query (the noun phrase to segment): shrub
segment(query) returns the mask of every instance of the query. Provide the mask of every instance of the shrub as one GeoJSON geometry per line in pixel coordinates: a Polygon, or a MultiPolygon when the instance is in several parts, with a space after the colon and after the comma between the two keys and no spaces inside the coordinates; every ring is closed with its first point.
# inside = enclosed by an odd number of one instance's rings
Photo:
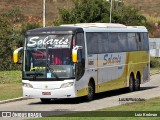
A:
{"type": "Polygon", "coordinates": [[[160,63],[158,59],[159,58],[151,58],[150,63],[150,67],[153,68],[160,67],[160,63]]]}

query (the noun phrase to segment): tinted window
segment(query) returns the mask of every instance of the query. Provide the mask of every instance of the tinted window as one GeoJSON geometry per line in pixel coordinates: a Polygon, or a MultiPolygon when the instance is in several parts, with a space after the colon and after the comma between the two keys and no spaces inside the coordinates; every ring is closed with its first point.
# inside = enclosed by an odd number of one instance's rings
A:
{"type": "Polygon", "coordinates": [[[118,34],[119,44],[119,51],[124,52],[124,51],[128,51],[128,34],[126,33],[120,33],[118,34]]]}
{"type": "Polygon", "coordinates": [[[134,51],[138,49],[138,41],[136,39],[136,34],[134,33],[128,33],[128,43],[129,49],[130,51],[134,51]]]}
{"type": "Polygon", "coordinates": [[[140,35],[140,33],[136,33],[136,38],[137,46],[137,50],[142,50],[142,41],[140,35]]]}
{"type": "Polygon", "coordinates": [[[99,52],[101,53],[105,53],[109,52],[109,46],[108,33],[100,33],[101,35],[101,39],[99,41],[98,47],[99,45],[98,49],[99,47],[99,52]]]}
{"type": "Polygon", "coordinates": [[[118,33],[108,33],[109,45],[109,52],[118,52],[118,33]]]}
{"type": "Polygon", "coordinates": [[[81,46],[83,47],[81,52],[81,50],[78,50],[78,63],[76,65],[76,72],[75,70],[76,74],[76,80],[80,80],[80,79],[83,75],[85,71],[85,46],[84,37],[84,33],[78,33],[76,34],[76,38],[75,42],[76,40],[76,45],[81,46]]]}
{"type": "Polygon", "coordinates": [[[148,34],[146,33],[141,33],[141,35],[142,39],[141,37],[143,44],[143,50],[149,50],[149,45],[148,34]]]}
{"type": "Polygon", "coordinates": [[[98,53],[98,40],[97,33],[88,33],[86,34],[87,44],[88,54],[94,54],[98,53]]]}
{"type": "Polygon", "coordinates": [[[97,54],[109,52],[108,50],[109,48],[108,41],[109,43],[108,37],[108,33],[87,33],[86,39],[87,37],[87,42],[88,54],[97,54]]]}
{"type": "Polygon", "coordinates": [[[85,46],[84,37],[84,33],[78,33],[76,39],[76,45],[81,46],[83,47],[82,52],[82,58],[85,58],[85,46]]]}
{"type": "Polygon", "coordinates": [[[148,48],[148,37],[147,33],[114,33],[108,33],[102,32],[104,33],[87,33],[87,43],[88,53],[91,54],[105,53],[118,52],[124,52],[131,51],[144,50],[142,49],[147,50],[148,48]]]}

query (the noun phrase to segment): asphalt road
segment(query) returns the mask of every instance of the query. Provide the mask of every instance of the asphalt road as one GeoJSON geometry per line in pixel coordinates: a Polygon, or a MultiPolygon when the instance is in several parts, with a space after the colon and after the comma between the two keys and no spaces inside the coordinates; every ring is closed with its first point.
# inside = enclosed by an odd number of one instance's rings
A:
{"type": "MultiPolygon", "coordinates": [[[[151,76],[151,80],[150,81],[146,83],[141,85],[141,90],[139,91],[134,92],[130,93],[126,92],[126,89],[116,90],[98,94],[97,93],[94,101],[88,102],[85,101],[84,98],[80,98],[57,100],[53,101],[53,103],[49,104],[44,104],[38,99],[31,99],[13,102],[2,104],[0,104],[0,111],[91,111],[108,107],[115,106],[119,105],[126,102],[120,102],[119,99],[128,98],[139,99],[149,99],[151,98],[160,96],[160,74],[156,74],[151,76]]],[[[131,100],[127,102],[131,102],[131,100]]]]}

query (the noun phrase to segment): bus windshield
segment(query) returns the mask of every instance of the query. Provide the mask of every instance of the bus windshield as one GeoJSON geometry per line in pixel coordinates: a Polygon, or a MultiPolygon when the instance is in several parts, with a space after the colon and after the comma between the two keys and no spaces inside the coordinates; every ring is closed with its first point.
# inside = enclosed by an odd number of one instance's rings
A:
{"type": "Polygon", "coordinates": [[[41,36],[28,36],[26,39],[26,47],[24,57],[25,57],[24,64],[24,72],[23,77],[26,78],[32,78],[36,79],[41,78],[56,78],[57,80],[60,78],[70,78],[74,77],[74,66],[71,59],[72,46],[71,45],[72,35],[63,35],[60,34],[56,35],[51,35],[45,36],[47,35],[41,36]]]}

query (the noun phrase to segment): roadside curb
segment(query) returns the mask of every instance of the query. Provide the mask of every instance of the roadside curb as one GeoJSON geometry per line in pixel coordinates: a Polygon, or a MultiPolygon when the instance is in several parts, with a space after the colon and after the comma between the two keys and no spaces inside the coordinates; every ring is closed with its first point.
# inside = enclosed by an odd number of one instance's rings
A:
{"type": "Polygon", "coordinates": [[[22,97],[18,97],[20,98],[16,98],[7,100],[0,101],[0,105],[1,104],[12,102],[24,100],[30,99],[32,98],[22,97]]]}

